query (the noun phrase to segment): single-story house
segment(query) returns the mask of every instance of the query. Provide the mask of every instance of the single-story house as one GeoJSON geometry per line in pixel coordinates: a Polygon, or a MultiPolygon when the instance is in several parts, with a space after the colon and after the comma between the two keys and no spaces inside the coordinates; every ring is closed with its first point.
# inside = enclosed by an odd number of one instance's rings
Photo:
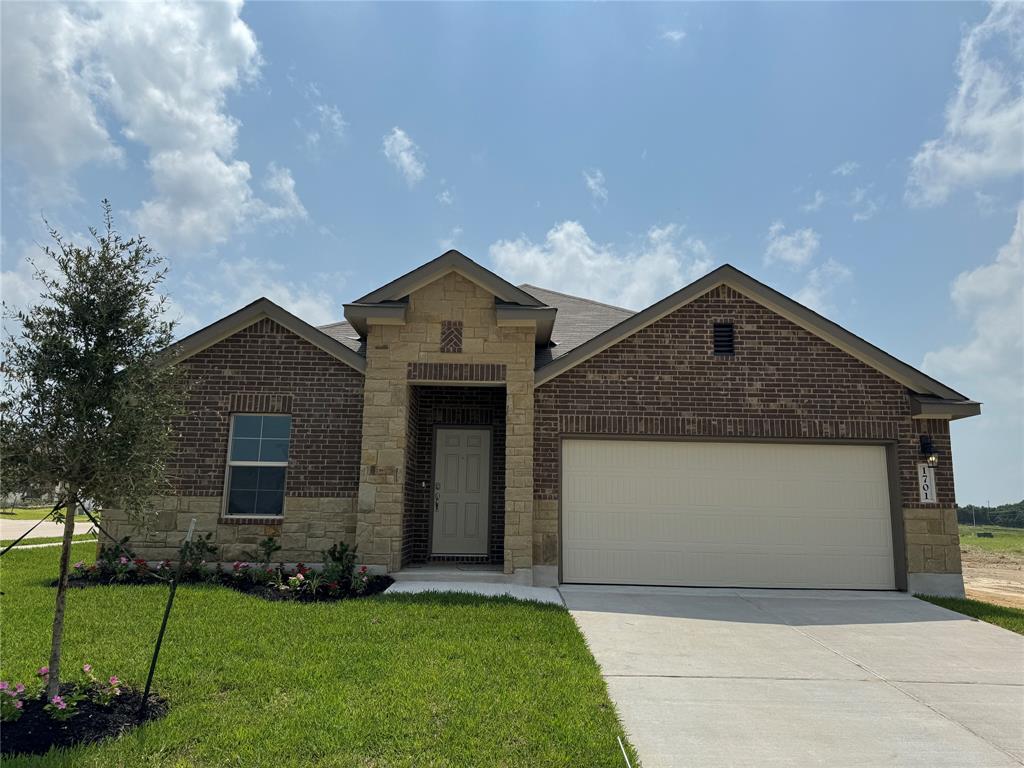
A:
{"type": "Polygon", "coordinates": [[[186,411],[174,424],[177,448],[168,465],[169,496],[157,499],[140,525],[109,509],[105,523],[145,558],[173,558],[192,517],[201,533],[212,531],[225,561],[245,558],[267,535],[279,538],[281,561],[319,563],[324,549],[339,540],[358,546],[359,561],[387,573],[452,562],[501,571],[514,582],[876,589],[963,594],[949,422],[980,413],[979,404],[731,266],[723,266],[639,312],[528,285],[515,286],[456,251],[450,251],[343,307],[345,320],[316,328],[264,297],[180,341],[170,351],[191,381],[186,411]]]}

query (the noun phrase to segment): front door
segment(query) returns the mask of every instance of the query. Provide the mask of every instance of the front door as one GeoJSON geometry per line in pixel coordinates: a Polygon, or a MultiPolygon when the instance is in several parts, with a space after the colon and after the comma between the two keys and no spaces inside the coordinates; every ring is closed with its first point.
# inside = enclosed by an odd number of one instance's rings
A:
{"type": "Polygon", "coordinates": [[[434,502],[432,544],[432,555],[487,555],[488,516],[490,473],[490,431],[484,429],[437,428],[435,443],[434,502]]]}

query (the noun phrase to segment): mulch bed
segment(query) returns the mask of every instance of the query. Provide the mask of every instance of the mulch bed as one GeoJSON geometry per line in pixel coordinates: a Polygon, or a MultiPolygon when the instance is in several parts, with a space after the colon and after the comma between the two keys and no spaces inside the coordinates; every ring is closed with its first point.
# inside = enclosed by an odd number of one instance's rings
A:
{"type": "MultiPolygon", "coordinates": [[[[75,715],[67,720],[58,721],[43,709],[46,701],[42,698],[26,701],[21,717],[15,721],[3,723],[0,739],[0,755],[9,756],[17,754],[40,755],[55,747],[69,747],[117,737],[143,723],[163,717],[168,712],[168,702],[154,694],[150,694],[145,713],[140,717],[139,709],[142,702],[142,691],[123,687],[120,694],[107,706],[86,700],[79,701],[75,715]]],[[[61,685],[61,693],[66,694],[71,691],[71,686],[61,685]]]]}
{"type": "MultiPolygon", "coordinates": [[[[304,592],[283,591],[272,585],[258,584],[245,580],[236,580],[225,574],[223,578],[216,580],[199,577],[183,577],[180,584],[208,584],[227,587],[236,591],[270,601],[311,602],[331,602],[368,597],[384,592],[394,581],[392,577],[385,575],[371,575],[365,588],[361,593],[329,592],[322,589],[314,595],[304,592]]],[[[162,583],[145,573],[131,572],[119,579],[103,578],[83,578],[69,577],[68,587],[81,588],[110,585],[151,585],[162,583]]]]}

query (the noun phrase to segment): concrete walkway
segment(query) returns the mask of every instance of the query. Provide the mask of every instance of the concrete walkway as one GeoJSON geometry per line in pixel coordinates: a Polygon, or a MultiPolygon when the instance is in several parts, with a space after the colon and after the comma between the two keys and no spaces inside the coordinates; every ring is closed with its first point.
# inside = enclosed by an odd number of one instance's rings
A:
{"type": "Polygon", "coordinates": [[[552,588],[528,586],[516,584],[508,584],[466,581],[436,581],[416,580],[414,581],[397,581],[386,590],[385,594],[417,594],[427,592],[456,592],[493,597],[494,596],[508,596],[519,599],[563,606],[563,601],[557,589],[552,588]]]}
{"type": "Polygon", "coordinates": [[[1024,765],[1024,637],[898,593],[595,587],[562,586],[561,592],[600,666],[625,727],[646,768],[677,766],[919,766],[923,768],[987,768],[1024,765]]]}

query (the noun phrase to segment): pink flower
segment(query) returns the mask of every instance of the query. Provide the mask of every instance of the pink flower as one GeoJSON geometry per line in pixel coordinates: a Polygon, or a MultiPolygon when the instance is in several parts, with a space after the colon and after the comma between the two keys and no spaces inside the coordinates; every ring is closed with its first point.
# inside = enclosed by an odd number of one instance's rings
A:
{"type": "Polygon", "coordinates": [[[86,566],[85,565],[84,561],[79,561],[74,564],[74,569],[78,570],[82,569],[86,566]]]}
{"type": "Polygon", "coordinates": [[[23,702],[20,700],[18,700],[14,702],[14,707],[17,709],[21,709],[23,706],[23,702]]]}
{"type": "Polygon", "coordinates": [[[40,677],[44,677],[48,676],[49,670],[47,666],[45,666],[38,669],[36,674],[40,677]]]}
{"type": "Polygon", "coordinates": [[[52,697],[51,702],[54,706],[61,710],[66,709],[67,705],[60,695],[56,695],[52,697]]]}
{"type": "Polygon", "coordinates": [[[82,668],[84,672],[88,674],[92,671],[92,666],[89,664],[84,664],[82,668]]]}
{"type": "Polygon", "coordinates": [[[26,689],[26,687],[21,683],[17,683],[15,686],[15,693],[19,694],[23,693],[26,689]]]}
{"type": "Polygon", "coordinates": [[[119,559],[119,563],[123,565],[127,565],[130,561],[127,557],[122,555],[119,559]]]}
{"type": "Polygon", "coordinates": [[[109,684],[112,686],[116,686],[120,683],[119,682],[118,678],[115,676],[111,676],[109,679],[109,684]]]}
{"type": "Polygon", "coordinates": [[[7,681],[0,681],[0,690],[6,690],[10,687],[7,681]]]}

